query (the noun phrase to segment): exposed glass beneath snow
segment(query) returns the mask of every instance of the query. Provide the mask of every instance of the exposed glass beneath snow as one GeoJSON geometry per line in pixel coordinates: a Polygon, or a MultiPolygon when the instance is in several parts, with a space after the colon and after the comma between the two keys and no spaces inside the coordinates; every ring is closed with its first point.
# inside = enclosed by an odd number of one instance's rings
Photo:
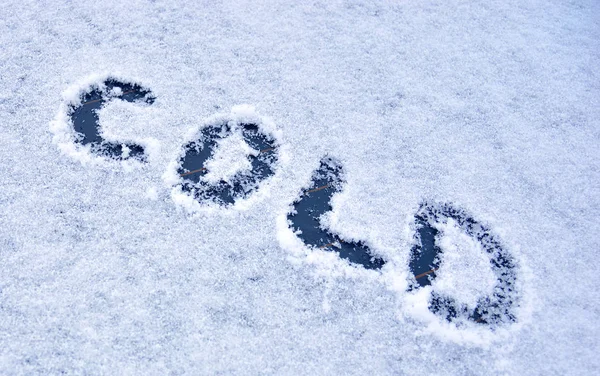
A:
{"type": "Polygon", "coordinates": [[[230,112],[222,112],[205,119],[200,125],[188,130],[183,146],[177,148],[176,160],[170,162],[163,174],[163,180],[171,189],[171,197],[174,203],[191,213],[202,211],[209,213],[218,207],[227,210],[230,206],[237,210],[249,210],[255,202],[268,197],[273,186],[279,182],[273,175],[284,166],[288,159],[287,148],[282,142],[282,132],[270,118],[262,116],[251,105],[238,105],[231,108],[230,112]]]}
{"type": "Polygon", "coordinates": [[[311,185],[293,205],[293,212],[288,215],[293,231],[301,238],[306,245],[334,251],[352,263],[360,265],[368,269],[380,269],[384,261],[372,254],[368,247],[360,242],[351,242],[342,239],[323,228],[319,218],[332,209],[330,205],[331,196],[343,187],[343,169],[339,162],[327,157],[321,161],[318,169],[313,173],[311,185]]]}
{"type": "MultiPolygon", "coordinates": [[[[600,369],[600,316],[598,254],[600,247],[600,68],[600,2],[591,0],[514,0],[382,1],[378,0],[181,2],[169,0],[80,2],[53,0],[43,2],[4,0],[0,8],[0,374],[382,374],[462,375],[597,374],[600,369]],[[277,146],[270,175],[249,194],[228,205],[197,199],[181,188],[185,180],[178,172],[189,144],[200,139],[202,129],[227,123],[257,125],[277,146]],[[432,295],[451,296],[470,311],[498,285],[488,252],[455,221],[427,221],[438,233],[431,241],[440,247],[439,270],[429,285],[412,288],[411,256],[419,226],[415,219],[424,199],[463,209],[497,239],[514,264],[514,319],[493,326],[460,317],[449,321],[429,308],[432,295]],[[321,226],[341,239],[367,245],[373,256],[386,261],[378,270],[355,266],[335,252],[308,246],[290,228],[287,217],[325,155],[334,156],[344,168],[344,187],[331,195],[321,226]],[[79,140],[70,111],[108,80],[138,85],[155,97],[153,103],[112,99],[96,110],[101,137],[109,143],[140,145],[145,160],[100,155],[79,140]],[[465,279],[464,275],[485,265],[488,271],[465,279]]],[[[238,132],[217,142],[214,155],[206,161],[208,182],[230,181],[239,172],[248,172],[254,148],[238,132]]]]}
{"type": "MultiPolygon", "coordinates": [[[[435,281],[435,289],[429,299],[429,309],[450,322],[456,319],[468,319],[480,324],[504,324],[516,321],[513,308],[519,304],[515,287],[516,272],[514,260],[490,231],[470,217],[462,210],[456,209],[450,204],[438,205],[424,202],[415,216],[417,244],[413,247],[410,264],[410,270],[414,277],[411,289],[432,284],[438,274],[442,274],[441,280],[435,281]],[[462,281],[471,281],[472,289],[477,291],[474,295],[462,281]],[[487,284],[482,282],[481,276],[487,276],[487,284]],[[477,262],[483,256],[488,262],[477,262]],[[460,267],[451,267],[458,262],[460,267]]],[[[342,164],[331,158],[327,157],[321,160],[319,168],[313,173],[311,185],[293,205],[293,209],[287,217],[293,232],[308,246],[335,252],[343,259],[367,269],[381,269],[386,262],[361,242],[348,242],[333,234],[321,223],[321,219],[332,210],[330,203],[332,195],[341,190],[344,184],[342,164]]]]}
{"type": "Polygon", "coordinates": [[[416,286],[435,285],[428,307],[434,312],[450,321],[462,318],[467,318],[477,323],[494,324],[515,322],[514,306],[518,305],[518,293],[515,289],[516,267],[513,258],[486,226],[481,225],[462,210],[454,208],[451,204],[441,204],[423,203],[416,216],[417,228],[417,243],[412,251],[411,270],[415,276],[416,286]],[[453,260],[450,257],[464,261],[460,268],[456,268],[450,276],[450,285],[444,289],[436,279],[438,274],[445,276],[444,271],[449,268],[453,260]],[[484,293],[474,294],[474,299],[469,299],[469,293],[463,294],[470,286],[461,286],[461,280],[472,281],[474,291],[483,288],[484,293]],[[461,249],[457,244],[457,238],[461,238],[463,232],[472,243],[461,249]],[[491,267],[493,278],[486,278],[493,283],[482,283],[480,276],[485,275],[491,267]],[[477,260],[482,253],[489,258],[488,265],[477,260]],[[475,252],[465,251],[468,247],[475,248],[475,252]],[[460,299],[459,295],[466,295],[468,299],[460,299]],[[445,233],[439,233],[442,228],[445,233]],[[474,267],[469,267],[471,263],[474,267]]]}
{"type": "MultiPolygon", "coordinates": [[[[225,123],[218,126],[208,126],[201,131],[200,139],[185,145],[185,152],[178,173],[183,179],[182,187],[184,191],[189,192],[199,201],[212,200],[224,204],[233,204],[237,198],[242,198],[256,189],[261,181],[274,174],[273,165],[277,149],[273,139],[261,132],[256,124],[241,124],[233,129],[225,123]],[[220,167],[214,164],[212,170],[210,164],[215,158],[215,149],[218,140],[233,138],[232,132],[240,133],[242,137],[238,141],[247,145],[245,152],[251,160],[247,161],[246,156],[236,155],[232,158],[220,158],[224,160],[222,170],[233,165],[231,176],[210,179],[209,175],[220,167]],[[235,165],[237,161],[249,162],[246,170],[235,165]]],[[[222,145],[218,147],[225,152],[230,151],[235,151],[235,145],[230,144],[222,145]]]]}
{"type": "Polygon", "coordinates": [[[98,111],[104,106],[107,101],[118,99],[130,102],[144,102],[152,105],[154,98],[149,90],[142,88],[139,84],[119,82],[113,79],[108,79],[99,87],[91,87],[89,92],[83,93],[80,105],[71,107],[69,111],[73,124],[74,129],[77,133],[77,141],[84,145],[90,144],[91,148],[91,152],[119,159],[136,158],[144,160],[144,147],[136,144],[112,142],[105,140],[100,129],[98,111]]]}

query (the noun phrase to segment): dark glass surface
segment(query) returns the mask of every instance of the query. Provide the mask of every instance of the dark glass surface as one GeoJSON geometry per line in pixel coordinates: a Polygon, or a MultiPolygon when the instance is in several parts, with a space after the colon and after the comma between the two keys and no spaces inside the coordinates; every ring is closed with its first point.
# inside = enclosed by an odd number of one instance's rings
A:
{"type": "Polygon", "coordinates": [[[332,195],[340,189],[342,184],[342,167],[337,163],[329,158],[325,158],[318,169],[313,175],[313,180],[311,186],[294,205],[295,213],[288,215],[288,219],[292,222],[293,229],[302,231],[298,236],[308,245],[323,248],[337,252],[341,257],[369,269],[380,269],[385,263],[383,259],[373,256],[369,248],[362,243],[348,242],[320,227],[319,216],[332,209],[330,203],[332,195]]]}
{"type": "MultiPolygon", "coordinates": [[[[475,309],[470,310],[458,304],[452,297],[443,296],[433,291],[429,304],[431,311],[451,321],[459,317],[464,317],[478,323],[495,325],[515,321],[515,317],[512,311],[517,299],[514,284],[516,276],[514,260],[496,239],[488,228],[478,223],[463,211],[448,204],[423,203],[415,216],[416,244],[411,251],[410,269],[415,278],[409,289],[416,289],[431,284],[436,277],[436,271],[440,266],[440,248],[436,243],[436,238],[439,233],[434,224],[452,218],[465,233],[480,242],[483,248],[490,258],[490,267],[498,279],[493,293],[480,300],[475,309]]],[[[311,185],[294,204],[294,211],[288,215],[292,230],[299,231],[297,236],[307,245],[337,252],[340,257],[369,269],[379,269],[386,263],[383,259],[373,256],[368,246],[360,242],[348,242],[320,226],[319,218],[331,209],[331,196],[341,189],[343,184],[343,171],[341,165],[330,158],[324,158],[319,167],[314,173],[311,185]]]]}
{"type": "Polygon", "coordinates": [[[141,145],[129,143],[115,143],[104,140],[101,135],[99,129],[99,123],[98,110],[102,108],[108,101],[117,99],[132,102],[144,102],[150,104],[154,102],[154,98],[149,90],[143,88],[139,85],[131,83],[125,83],[110,79],[105,82],[104,90],[94,89],[84,94],[81,105],[72,108],[70,112],[74,128],[79,136],[77,141],[84,145],[90,144],[92,152],[119,160],[131,158],[135,158],[141,160],[145,160],[144,149],[141,145]],[[121,95],[109,95],[114,88],[121,88],[121,95]],[[126,155],[124,146],[130,151],[126,155]]]}
{"type": "Polygon", "coordinates": [[[450,321],[458,317],[466,317],[478,323],[498,324],[516,321],[512,308],[517,302],[517,296],[514,286],[516,277],[514,261],[509,253],[503,247],[487,227],[479,223],[469,216],[463,210],[455,208],[449,204],[443,204],[423,203],[415,217],[418,230],[417,243],[412,250],[411,267],[416,279],[412,289],[431,284],[435,277],[435,271],[439,266],[440,261],[438,256],[441,251],[436,244],[437,229],[433,228],[434,223],[452,218],[466,234],[479,241],[490,259],[490,266],[498,280],[493,293],[480,300],[474,310],[470,310],[460,305],[452,298],[433,292],[429,306],[430,310],[444,317],[450,321]]]}
{"type": "Polygon", "coordinates": [[[276,155],[276,148],[274,140],[260,131],[255,124],[241,124],[241,131],[244,139],[252,149],[261,151],[257,156],[249,155],[248,158],[252,166],[250,170],[238,173],[228,182],[222,181],[216,184],[210,184],[201,178],[208,173],[204,164],[213,156],[217,141],[230,135],[231,131],[226,123],[220,126],[209,126],[202,130],[199,139],[185,146],[185,154],[181,161],[178,172],[183,178],[182,190],[189,192],[199,201],[210,200],[225,205],[233,204],[237,199],[245,197],[258,188],[259,183],[273,174],[276,155]]]}

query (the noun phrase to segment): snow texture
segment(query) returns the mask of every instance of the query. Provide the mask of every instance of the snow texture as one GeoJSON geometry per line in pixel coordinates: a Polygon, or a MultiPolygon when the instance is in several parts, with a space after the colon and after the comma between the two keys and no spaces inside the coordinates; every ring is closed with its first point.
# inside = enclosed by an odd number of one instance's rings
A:
{"type": "Polygon", "coordinates": [[[245,141],[240,132],[218,141],[218,147],[216,152],[206,165],[209,172],[206,175],[205,179],[211,183],[216,183],[222,180],[227,182],[231,181],[232,177],[237,173],[241,171],[247,171],[251,169],[251,164],[246,155],[258,155],[259,151],[251,148],[245,141]]]}
{"type": "MultiPolygon", "coordinates": [[[[298,1],[229,2],[109,1],[96,2],[4,0],[0,10],[0,374],[415,374],[420,375],[495,374],[598,374],[600,370],[600,279],[597,266],[600,226],[600,3],[594,0],[298,1]],[[489,289],[487,270],[467,281],[458,276],[482,267],[476,248],[449,225],[440,229],[446,267],[432,285],[410,291],[410,258],[415,239],[415,216],[423,200],[448,203],[464,209],[493,232],[517,263],[519,304],[513,322],[496,328],[471,322],[448,322],[428,309],[429,296],[439,288],[468,304],[489,289]],[[201,130],[222,120],[240,123],[255,119],[279,143],[275,172],[246,197],[229,206],[199,202],[179,189],[178,164],[186,146],[201,130]],[[344,167],[344,188],[334,195],[325,225],[342,239],[362,240],[387,263],[378,271],[355,267],[332,252],[308,248],[289,228],[286,215],[325,155],[337,158],[344,167]],[[111,141],[144,146],[145,160],[100,156],[78,142],[68,113],[90,89],[101,88],[108,78],[140,85],[153,93],[153,104],[111,99],[98,113],[102,135],[111,141]]],[[[107,90],[106,98],[124,93],[107,90]]]]}
{"type": "Polygon", "coordinates": [[[441,265],[432,287],[442,294],[452,296],[458,301],[472,309],[476,307],[477,301],[493,290],[496,279],[489,266],[489,259],[480,243],[475,239],[465,234],[453,219],[449,219],[446,223],[439,225],[440,234],[438,243],[441,249],[440,261],[441,265]]]}
{"type": "Polygon", "coordinates": [[[210,213],[222,206],[228,209],[228,203],[221,200],[223,196],[232,200],[234,210],[249,210],[253,203],[268,196],[272,186],[278,184],[280,180],[271,176],[279,168],[286,165],[288,158],[287,147],[281,145],[282,133],[270,119],[259,115],[253,106],[246,105],[238,105],[233,107],[229,114],[224,113],[212,116],[202,125],[189,131],[184,142],[185,146],[180,148],[175,160],[168,165],[167,170],[163,175],[164,182],[172,187],[171,196],[174,203],[192,213],[203,211],[210,213]],[[202,149],[211,147],[209,159],[201,166],[197,162],[191,165],[190,170],[185,167],[185,161],[190,151],[195,154],[202,149]],[[262,155],[259,145],[253,149],[247,142],[249,132],[254,138],[253,142],[257,141],[256,135],[260,135],[260,140],[270,140],[263,143],[268,156],[262,155]],[[262,162],[263,169],[256,171],[248,157],[253,157],[262,162]],[[198,178],[196,170],[204,174],[198,178]],[[251,131],[246,128],[256,128],[251,131]]]}

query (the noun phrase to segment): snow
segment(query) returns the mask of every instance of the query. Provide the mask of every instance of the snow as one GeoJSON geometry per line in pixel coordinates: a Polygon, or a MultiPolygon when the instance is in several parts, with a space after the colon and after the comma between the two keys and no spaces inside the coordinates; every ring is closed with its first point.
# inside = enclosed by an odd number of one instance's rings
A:
{"type": "MultiPolygon", "coordinates": [[[[289,160],[288,146],[282,145],[283,139],[282,132],[270,118],[261,116],[252,105],[234,105],[229,113],[223,112],[211,116],[204,123],[190,129],[168,165],[162,176],[163,181],[171,190],[171,198],[176,205],[193,215],[203,212],[210,214],[217,210],[224,209],[228,211],[229,207],[215,202],[201,202],[182,189],[183,180],[177,171],[186,152],[184,145],[197,141],[202,138],[201,131],[207,127],[216,127],[224,138],[216,141],[214,153],[204,165],[208,172],[202,179],[211,185],[222,179],[227,182],[236,174],[247,174],[252,168],[248,156],[256,156],[260,154],[260,150],[253,150],[244,139],[241,129],[245,123],[257,126],[259,132],[269,137],[275,150],[271,151],[276,155],[272,167],[276,170],[286,166],[289,160]],[[231,129],[231,135],[227,130],[231,129]]],[[[234,211],[246,211],[253,207],[253,203],[264,199],[268,197],[273,186],[279,184],[281,177],[263,177],[263,181],[251,181],[251,185],[258,185],[258,192],[254,192],[248,197],[237,199],[233,205],[234,211]]]]}
{"type": "Polygon", "coordinates": [[[479,242],[463,232],[453,219],[449,218],[445,223],[438,226],[440,232],[438,244],[441,250],[441,265],[432,286],[441,294],[454,297],[460,304],[464,304],[470,309],[474,309],[479,299],[484,298],[488,294],[492,292],[497,279],[489,266],[490,261],[483,248],[479,242]]]}
{"type": "Polygon", "coordinates": [[[211,160],[206,163],[206,167],[208,171],[204,179],[210,183],[217,183],[222,180],[228,183],[234,175],[239,172],[243,172],[251,170],[251,164],[247,157],[249,155],[258,155],[260,151],[252,149],[245,141],[241,133],[236,132],[231,136],[223,139],[217,142],[217,149],[211,160]]]}
{"type": "MultiPolygon", "coordinates": [[[[70,116],[74,108],[81,105],[83,95],[94,89],[100,90],[107,99],[122,94],[122,89],[117,87],[108,91],[104,82],[108,79],[115,79],[124,82],[134,81],[115,74],[93,74],[86,77],[64,90],[62,94],[63,100],[54,119],[50,124],[50,129],[54,134],[53,140],[63,153],[78,160],[83,164],[100,165],[107,163],[106,158],[93,153],[90,146],[77,143],[78,136],[75,131],[70,116]]],[[[112,99],[98,112],[100,120],[100,133],[105,140],[113,142],[133,142],[143,146],[148,157],[154,160],[160,152],[160,143],[154,137],[145,137],[144,132],[147,126],[148,105],[112,99]],[[124,129],[123,124],[130,125],[124,129]]],[[[137,161],[132,159],[122,162],[123,168],[131,168],[138,165],[137,161]]],[[[109,160],[108,165],[113,163],[109,160]]],[[[128,151],[125,146],[124,151],[128,151]]]]}
{"type": "MultiPolygon", "coordinates": [[[[600,159],[598,153],[600,122],[600,3],[591,0],[451,1],[203,2],[142,1],[82,3],[54,0],[39,2],[6,0],[0,6],[0,310],[0,374],[216,374],[598,374],[600,343],[597,252],[600,246],[600,159]],[[430,312],[426,304],[434,287],[468,304],[489,290],[490,274],[466,281],[458,276],[484,266],[479,247],[449,224],[442,226],[443,269],[433,285],[409,292],[409,258],[414,239],[414,216],[423,200],[453,203],[490,228],[518,263],[517,279],[520,298],[516,322],[493,329],[474,323],[451,323],[430,312]],[[278,141],[276,173],[246,198],[229,207],[199,203],[178,189],[177,164],[185,146],[203,127],[223,121],[237,123],[255,121],[278,141]],[[333,209],[324,223],[342,238],[360,239],[387,261],[380,271],[360,269],[323,250],[307,248],[289,228],[286,215],[325,155],[338,159],[344,168],[344,188],[333,197],[333,209]],[[148,155],[146,162],[98,157],[76,142],[68,110],[80,103],[82,93],[101,85],[109,77],[140,84],[157,98],[152,104],[111,100],[98,114],[105,138],[144,145],[148,155]]],[[[230,159],[245,163],[232,154],[211,161],[230,159]]],[[[231,164],[216,169],[228,176],[231,164]]]]}

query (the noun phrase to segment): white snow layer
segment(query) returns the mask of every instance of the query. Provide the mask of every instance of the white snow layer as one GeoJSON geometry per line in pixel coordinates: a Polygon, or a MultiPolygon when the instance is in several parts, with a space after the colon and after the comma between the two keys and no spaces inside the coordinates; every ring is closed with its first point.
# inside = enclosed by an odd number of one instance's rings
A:
{"type": "Polygon", "coordinates": [[[165,1],[41,2],[5,0],[0,7],[0,374],[469,374],[597,374],[600,370],[600,306],[597,258],[600,228],[600,3],[594,0],[554,1],[359,1],[171,2],[165,1]],[[490,291],[488,271],[469,275],[485,265],[474,246],[449,227],[440,240],[445,251],[438,277],[432,286],[408,292],[410,248],[414,242],[414,214],[423,200],[450,202],[490,228],[516,261],[520,300],[515,323],[492,329],[475,323],[449,324],[426,308],[431,289],[441,289],[467,304],[490,291]],[[176,161],[188,139],[219,116],[232,120],[259,115],[281,145],[275,173],[256,192],[229,208],[213,208],[186,201],[176,187],[176,161]],[[347,239],[362,239],[387,262],[381,271],[367,271],[339,259],[336,254],[307,248],[287,227],[286,213],[326,154],[342,162],[347,180],[327,218],[332,231],[347,239]],[[96,157],[75,142],[67,107],[81,101],[81,92],[111,76],[140,84],[157,96],[153,105],[112,101],[99,113],[103,135],[111,140],[137,143],[147,147],[147,163],[96,157]]]}
{"type": "Polygon", "coordinates": [[[204,178],[207,182],[215,184],[221,181],[230,182],[236,173],[241,172],[246,172],[250,171],[252,167],[250,161],[247,157],[249,155],[258,155],[259,151],[251,148],[246,142],[240,132],[235,132],[230,136],[216,142],[217,149],[211,159],[205,165],[208,171],[204,178]]]}
{"type": "Polygon", "coordinates": [[[439,225],[440,235],[437,243],[441,250],[440,260],[441,266],[437,272],[437,276],[433,283],[433,287],[442,295],[454,297],[459,304],[464,304],[471,310],[475,308],[479,299],[483,298],[492,293],[497,279],[490,267],[490,259],[479,242],[463,232],[453,219],[449,219],[446,223],[439,225]]]}

